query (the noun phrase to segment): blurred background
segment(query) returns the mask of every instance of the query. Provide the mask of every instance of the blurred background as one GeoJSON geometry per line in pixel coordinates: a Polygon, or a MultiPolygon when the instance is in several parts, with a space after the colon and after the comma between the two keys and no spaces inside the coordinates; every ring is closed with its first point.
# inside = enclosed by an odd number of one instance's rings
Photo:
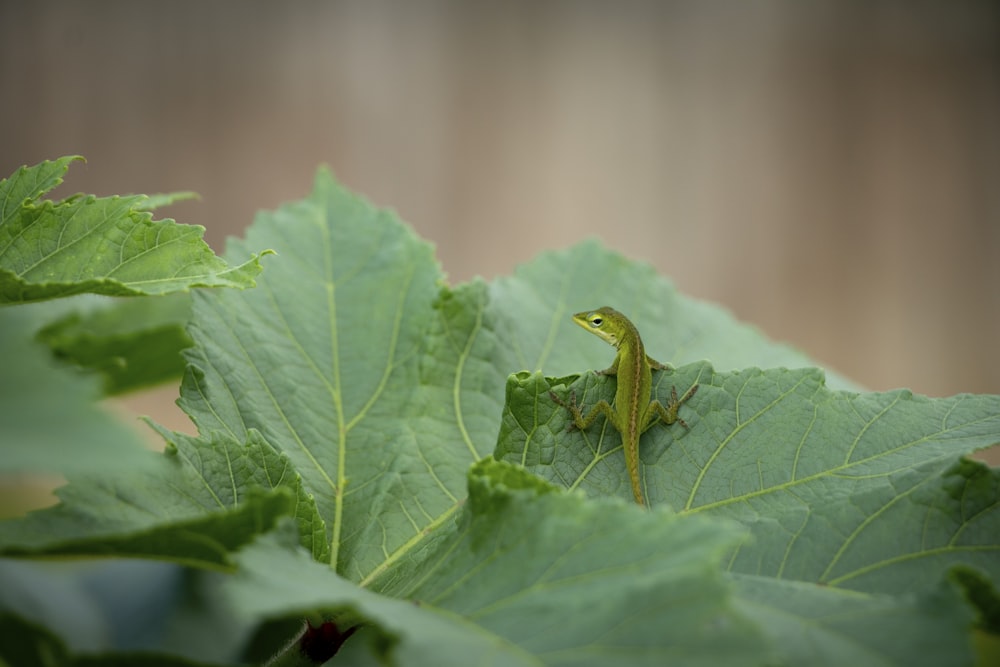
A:
{"type": "MultiPolygon", "coordinates": [[[[84,154],[57,195],[196,190],[203,199],[170,207],[162,215],[206,226],[208,243],[221,252],[227,235],[240,235],[256,212],[308,194],[317,164],[327,163],[345,184],[397,212],[435,245],[452,282],[504,274],[540,252],[596,235],[624,254],[652,263],[689,295],[720,303],[745,320],[874,390],[904,387],[935,396],[964,392],[1000,392],[1000,3],[966,0],[932,2],[821,0],[626,2],[325,1],[21,2],[0,0],[0,173],[66,154],[84,154]]],[[[175,386],[127,405],[179,429],[191,428],[173,407],[175,386]]]]}

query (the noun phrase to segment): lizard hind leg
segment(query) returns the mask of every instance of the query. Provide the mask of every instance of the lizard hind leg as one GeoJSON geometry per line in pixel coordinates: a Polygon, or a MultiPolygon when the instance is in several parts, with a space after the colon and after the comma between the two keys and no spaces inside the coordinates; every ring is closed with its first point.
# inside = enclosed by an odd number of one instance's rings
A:
{"type": "Polygon", "coordinates": [[[650,418],[643,431],[649,428],[657,421],[661,421],[668,425],[678,423],[685,428],[689,428],[688,424],[679,415],[679,407],[695,395],[700,385],[694,384],[681,396],[678,398],[676,387],[671,387],[671,397],[666,407],[665,407],[657,400],[652,401],[650,405],[650,418]]]}

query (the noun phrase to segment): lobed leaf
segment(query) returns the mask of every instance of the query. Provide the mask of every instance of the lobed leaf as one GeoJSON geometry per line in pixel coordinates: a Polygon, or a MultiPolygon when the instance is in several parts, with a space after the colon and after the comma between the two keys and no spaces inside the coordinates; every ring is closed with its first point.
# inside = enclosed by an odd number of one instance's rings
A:
{"type": "MultiPolygon", "coordinates": [[[[738,520],[749,528],[755,538],[734,551],[728,565],[735,572],[814,582],[872,592],[903,593],[943,576],[952,565],[968,564],[1000,577],[1000,472],[960,457],[1000,441],[1000,397],[967,395],[932,400],[903,390],[869,395],[828,390],[818,370],[756,369],[719,373],[703,362],[654,375],[654,394],[665,403],[673,386],[682,391],[697,382],[700,390],[679,412],[691,427],[656,425],[644,435],[640,447],[640,473],[650,504],[738,520]]],[[[568,413],[553,402],[547,392],[574,393],[584,405],[613,398],[615,380],[593,374],[556,380],[522,372],[511,377],[496,456],[570,488],[581,488],[591,495],[630,495],[619,434],[600,420],[587,433],[567,432],[568,413]]]]}
{"type": "Polygon", "coordinates": [[[179,225],[170,219],[153,222],[149,209],[187,195],[105,197],[76,195],[58,202],[38,200],[41,196],[59,184],[75,157],[67,157],[21,169],[0,182],[0,304],[23,303],[89,292],[116,296],[162,294],[198,287],[250,287],[261,268],[257,254],[241,264],[230,266],[217,257],[201,239],[205,229],[199,226],[179,225]]]}
{"type": "Polygon", "coordinates": [[[331,561],[342,575],[359,582],[413,552],[459,511],[468,466],[492,450],[501,397],[497,391],[503,372],[490,362],[488,335],[479,324],[485,290],[479,285],[440,294],[441,273],[428,246],[391,216],[343,190],[322,172],[311,197],[260,217],[248,234],[248,244],[269,243],[282,257],[256,289],[235,296],[196,294],[191,334],[197,346],[187,354],[191,367],[183,383],[180,404],[203,432],[219,430],[241,440],[251,428],[290,459],[326,522],[331,561]]]}

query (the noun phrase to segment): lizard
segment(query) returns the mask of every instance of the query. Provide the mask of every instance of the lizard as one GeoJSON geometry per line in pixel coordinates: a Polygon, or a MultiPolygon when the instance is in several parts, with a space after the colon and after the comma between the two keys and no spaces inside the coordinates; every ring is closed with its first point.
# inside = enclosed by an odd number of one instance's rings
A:
{"type": "Polygon", "coordinates": [[[615,396],[612,405],[602,399],[585,415],[576,401],[575,393],[570,394],[570,400],[566,402],[550,391],[550,396],[555,403],[567,409],[573,418],[566,430],[586,430],[599,415],[604,415],[610,425],[621,434],[627,470],[636,504],[645,505],[639,474],[638,446],[641,434],[660,421],[668,425],[678,423],[688,429],[687,423],[677,414],[680,406],[696,394],[698,383],[694,384],[678,399],[676,387],[671,387],[671,397],[666,407],[652,397],[652,370],[671,370],[670,366],[661,363],[648,356],[637,329],[627,317],[613,308],[605,306],[597,309],[573,314],[573,322],[615,347],[617,353],[611,366],[597,373],[617,377],[615,396]]]}

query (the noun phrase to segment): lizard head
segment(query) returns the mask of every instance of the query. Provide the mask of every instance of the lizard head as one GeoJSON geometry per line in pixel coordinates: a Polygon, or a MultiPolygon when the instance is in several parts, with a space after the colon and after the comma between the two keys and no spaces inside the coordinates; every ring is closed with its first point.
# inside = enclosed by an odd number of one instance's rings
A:
{"type": "Polygon", "coordinates": [[[573,315],[573,321],[586,330],[596,335],[617,348],[621,342],[628,327],[628,320],[619,312],[612,308],[605,306],[596,310],[577,313],[573,315]]]}

